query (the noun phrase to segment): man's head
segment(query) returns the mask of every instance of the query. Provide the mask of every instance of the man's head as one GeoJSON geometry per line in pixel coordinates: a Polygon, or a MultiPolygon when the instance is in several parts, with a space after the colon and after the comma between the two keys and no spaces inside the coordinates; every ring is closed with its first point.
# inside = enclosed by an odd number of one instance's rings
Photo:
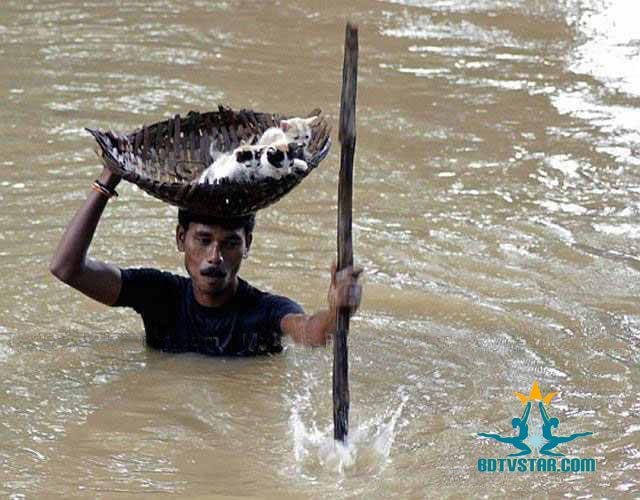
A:
{"type": "Polygon", "coordinates": [[[202,295],[215,296],[223,293],[229,286],[234,284],[243,258],[247,257],[252,240],[252,235],[255,223],[255,215],[251,214],[247,216],[235,218],[215,218],[203,216],[181,209],[178,214],[178,224],[176,230],[176,241],[178,250],[185,253],[185,266],[193,281],[194,288],[202,295]]]}

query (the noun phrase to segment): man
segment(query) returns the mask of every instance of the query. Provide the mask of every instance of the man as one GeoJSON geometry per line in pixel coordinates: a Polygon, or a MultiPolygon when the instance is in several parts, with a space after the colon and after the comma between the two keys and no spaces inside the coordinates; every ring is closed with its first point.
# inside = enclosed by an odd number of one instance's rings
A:
{"type": "Polygon", "coordinates": [[[347,307],[352,315],[360,304],[361,286],[357,281],[362,269],[348,268],[338,274],[332,265],[327,309],[312,315],[305,314],[300,306],[288,298],[261,292],[237,276],[243,259],[247,257],[251,246],[255,219],[253,215],[234,219],[209,219],[181,210],[176,231],[177,248],[185,254],[185,266],[190,279],[153,269],[124,269],[87,257],[89,245],[108,199],[117,194],[115,189],[121,178],[106,168],[92,187],[92,192],[67,227],[51,261],[50,270],[57,278],[88,296],[106,305],[133,307],[143,318],[147,344],[151,347],[173,352],[198,352],[215,355],[250,355],[281,351],[280,337],[287,334],[297,343],[314,346],[325,345],[335,330],[335,319],[338,308],[347,307]]]}

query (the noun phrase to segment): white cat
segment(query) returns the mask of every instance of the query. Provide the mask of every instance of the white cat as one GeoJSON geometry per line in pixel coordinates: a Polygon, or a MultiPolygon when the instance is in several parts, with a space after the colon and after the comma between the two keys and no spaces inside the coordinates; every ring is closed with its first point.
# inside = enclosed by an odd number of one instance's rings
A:
{"type": "Polygon", "coordinates": [[[260,179],[268,177],[278,179],[288,174],[298,171],[306,171],[308,167],[307,162],[295,157],[293,152],[286,143],[281,143],[265,147],[262,152],[260,159],[260,165],[257,172],[256,179],[260,179]]]}
{"type": "Polygon", "coordinates": [[[260,158],[254,150],[255,146],[242,145],[230,153],[225,154],[217,151],[215,155],[211,155],[214,159],[213,163],[203,171],[198,181],[200,183],[208,183],[213,184],[224,178],[234,181],[245,181],[250,179],[250,174],[257,172],[260,162],[260,158]]]}
{"type": "Polygon", "coordinates": [[[278,179],[290,173],[298,171],[305,171],[309,167],[305,161],[294,157],[294,153],[287,144],[280,143],[272,146],[256,145],[241,145],[232,152],[226,154],[216,151],[214,162],[201,174],[198,182],[213,184],[218,183],[224,178],[234,182],[248,182],[271,178],[278,179]]]}
{"type": "Polygon", "coordinates": [[[308,148],[312,137],[311,126],[319,117],[315,116],[310,118],[291,118],[287,120],[282,120],[278,127],[272,127],[265,130],[257,144],[260,145],[274,145],[282,143],[286,144],[295,143],[303,147],[304,160],[308,160],[310,156],[308,148]]]}

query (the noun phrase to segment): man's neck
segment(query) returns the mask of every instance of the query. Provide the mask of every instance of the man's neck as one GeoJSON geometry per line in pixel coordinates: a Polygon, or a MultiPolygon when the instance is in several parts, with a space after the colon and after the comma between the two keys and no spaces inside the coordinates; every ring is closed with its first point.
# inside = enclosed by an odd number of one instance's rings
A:
{"type": "Polygon", "coordinates": [[[193,287],[194,297],[197,303],[206,307],[219,307],[223,306],[232,300],[236,293],[239,283],[237,275],[232,282],[223,290],[216,294],[207,294],[202,292],[195,287],[193,287]]]}

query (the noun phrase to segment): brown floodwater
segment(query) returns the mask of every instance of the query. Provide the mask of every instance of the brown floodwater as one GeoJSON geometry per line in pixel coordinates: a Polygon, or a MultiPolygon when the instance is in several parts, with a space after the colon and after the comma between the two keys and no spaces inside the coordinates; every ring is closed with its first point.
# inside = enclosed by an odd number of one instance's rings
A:
{"type": "MultiPolygon", "coordinates": [[[[131,498],[156,492],[175,497],[240,498],[402,498],[526,496],[631,497],[640,494],[640,255],[640,10],[634,1],[617,0],[358,0],[353,2],[149,1],[4,0],[0,8],[0,262],[4,285],[0,300],[0,495],[11,498],[72,497],[131,498]],[[142,320],[132,310],[113,310],[88,300],[48,275],[48,261],[62,233],[100,169],[84,126],[130,130],[189,110],[212,110],[219,104],[298,116],[320,106],[335,127],[331,155],[290,196],[259,214],[252,252],[240,274],[258,287],[293,297],[310,313],[323,307],[330,263],[335,253],[336,189],[339,155],[336,136],[345,20],[359,24],[360,50],[354,204],[354,253],[366,270],[364,300],[350,335],[351,442],[345,451],[332,444],[331,349],[289,345],[283,354],[259,359],[227,359],[158,353],[144,348],[142,320]],[[558,392],[547,410],[561,421],[554,434],[594,433],[555,448],[569,457],[595,458],[596,472],[479,472],[479,458],[504,458],[514,448],[476,435],[479,431],[512,436],[511,420],[523,410],[513,391],[528,394],[534,379],[543,393],[558,392]]],[[[90,255],[120,266],[149,266],[185,273],[173,239],[177,210],[123,182],[118,201],[109,203],[92,244],[90,255]]],[[[541,421],[535,405],[529,423],[532,435],[541,421]]]]}

